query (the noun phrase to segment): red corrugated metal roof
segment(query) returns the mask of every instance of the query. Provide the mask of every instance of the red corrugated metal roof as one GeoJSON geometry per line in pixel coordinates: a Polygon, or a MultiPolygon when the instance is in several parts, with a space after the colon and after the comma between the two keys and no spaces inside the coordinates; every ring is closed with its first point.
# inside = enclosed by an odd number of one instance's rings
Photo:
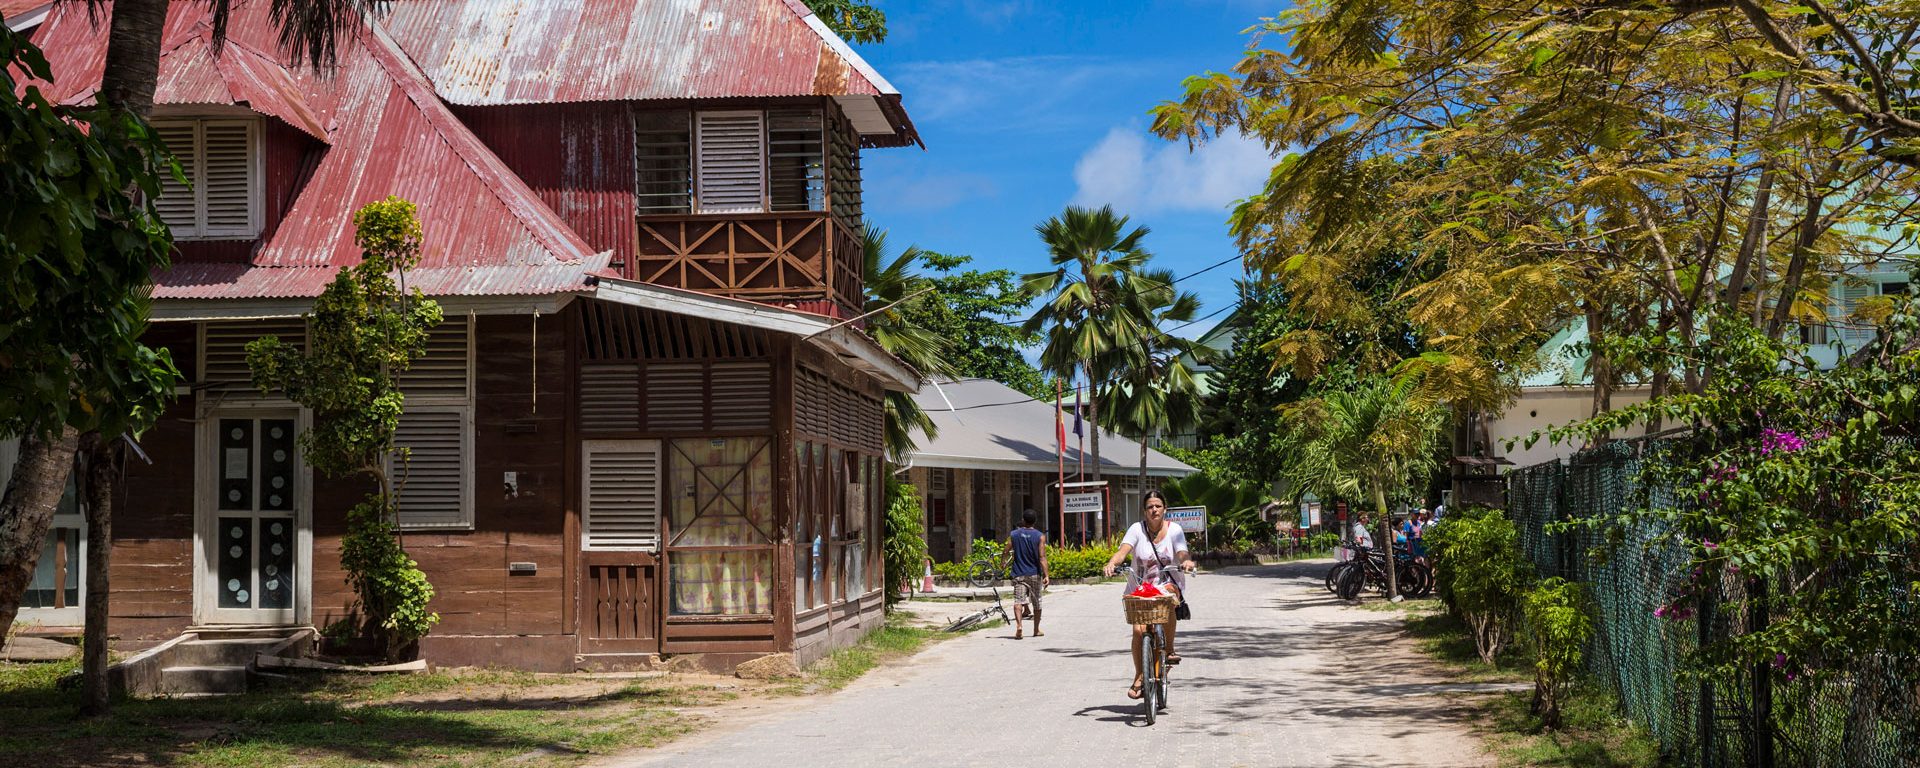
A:
{"type": "Polygon", "coordinates": [[[50,4],[52,0],[0,0],[0,19],[9,20],[24,13],[41,8],[50,4]]]}
{"type": "MultiPolygon", "coordinates": [[[[275,64],[332,140],[280,225],[245,265],[182,264],[157,276],[156,299],[202,299],[317,296],[339,267],[358,262],[360,254],[352,241],[351,212],[368,202],[399,194],[419,205],[424,233],[423,261],[409,279],[434,295],[518,295],[590,290],[585,274],[605,267],[609,256],[596,253],[460,123],[434,94],[424,75],[377,28],[365,27],[341,42],[338,66],[319,75],[275,64]]],[[[106,38],[104,27],[93,27],[81,3],[59,5],[37,34],[62,89],[89,94],[96,86],[106,38]],[[70,78],[74,72],[92,72],[92,78],[70,78]]],[[[205,99],[216,81],[232,88],[219,63],[193,46],[194,29],[206,20],[207,8],[198,3],[172,3],[164,42],[171,43],[173,75],[162,74],[175,92],[205,99]]],[[[236,2],[228,30],[230,44],[219,60],[272,49],[274,32],[264,2],[236,2]]]]}
{"type": "Polygon", "coordinates": [[[918,140],[899,102],[899,92],[817,19],[799,0],[681,0],[677,2],[622,0],[401,0],[381,21],[450,103],[471,106],[563,102],[797,96],[870,97],[879,103],[894,133],[873,142],[900,145],[918,140]]]}

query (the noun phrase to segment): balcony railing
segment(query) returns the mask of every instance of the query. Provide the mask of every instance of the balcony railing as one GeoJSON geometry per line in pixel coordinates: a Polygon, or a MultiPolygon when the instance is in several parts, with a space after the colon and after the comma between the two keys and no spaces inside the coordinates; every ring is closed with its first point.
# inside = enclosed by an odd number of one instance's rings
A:
{"type": "Polygon", "coordinates": [[[861,239],[850,223],[822,211],[784,213],[643,215],[637,218],[638,238],[635,263],[625,272],[634,279],[661,285],[819,312],[841,317],[854,317],[863,302],[861,239]]]}

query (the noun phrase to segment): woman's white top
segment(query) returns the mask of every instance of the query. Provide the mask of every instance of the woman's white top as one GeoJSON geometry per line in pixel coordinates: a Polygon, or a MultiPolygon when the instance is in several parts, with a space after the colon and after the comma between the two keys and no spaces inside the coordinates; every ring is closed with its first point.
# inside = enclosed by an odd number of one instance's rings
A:
{"type": "Polygon", "coordinates": [[[1177,587],[1185,589],[1185,575],[1179,564],[1178,552],[1188,551],[1187,540],[1180,525],[1172,522],[1163,523],[1168,529],[1163,539],[1157,543],[1152,541],[1142,523],[1136,522],[1128,530],[1122,543],[1131,546],[1132,563],[1125,592],[1130,593],[1144,581],[1160,585],[1166,584],[1170,578],[1177,587]]]}

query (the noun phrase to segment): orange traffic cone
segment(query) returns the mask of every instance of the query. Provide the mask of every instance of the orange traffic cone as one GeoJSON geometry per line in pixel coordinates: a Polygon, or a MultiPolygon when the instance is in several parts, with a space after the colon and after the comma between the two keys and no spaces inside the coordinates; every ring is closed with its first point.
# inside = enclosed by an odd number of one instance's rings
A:
{"type": "Polygon", "coordinates": [[[921,592],[929,593],[934,591],[934,575],[931,566],[931,560],[926,560],[921,592]]]}

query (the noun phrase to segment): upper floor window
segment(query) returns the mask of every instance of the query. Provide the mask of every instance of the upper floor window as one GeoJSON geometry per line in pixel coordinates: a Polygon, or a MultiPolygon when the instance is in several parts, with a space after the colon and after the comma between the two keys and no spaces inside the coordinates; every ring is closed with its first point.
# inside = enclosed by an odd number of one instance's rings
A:
{"type": "MultiPolygon", "coordinates": [[[[639,214],[748,213],[826,210],[830,131],[820,108],[783,108],[766,110],[635,111],[636,193],[639,214]]],[[[836,163],[852,168],[857,160],[836,163]]]]}
{"type": "Polygon", "coordinates": [[[249,239],[257,236],[261,227],[260,219],[259,120],[245,118],[155,120],[154,130],[176,157],[189,184],[183,185],[168,173],[162,173],[161,192],[156,207],[176,239],[249,239]]]}

